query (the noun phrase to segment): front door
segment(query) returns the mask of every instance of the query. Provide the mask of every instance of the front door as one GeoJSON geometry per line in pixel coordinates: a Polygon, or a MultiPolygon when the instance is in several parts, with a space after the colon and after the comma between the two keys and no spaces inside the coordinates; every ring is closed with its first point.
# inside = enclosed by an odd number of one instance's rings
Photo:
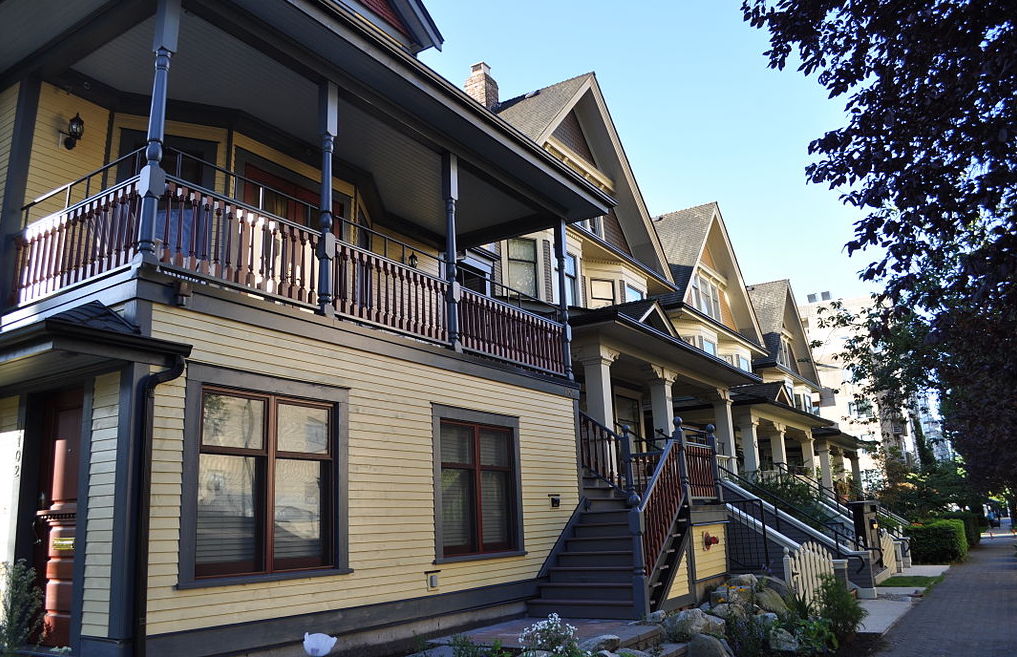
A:
{"type": "Polygon", "coordinates": [[[70,645],[71,608],[72,604],[80,439],[82,431],[82,389],[71,389],[48,395],[40,401],[39,407],[42,411],[41,434],[41,449],[38,502],[35,524],[36,540],[34,558],[40,585],[44,589],[45,633],[41,644],[53,647],[70,645]]]}

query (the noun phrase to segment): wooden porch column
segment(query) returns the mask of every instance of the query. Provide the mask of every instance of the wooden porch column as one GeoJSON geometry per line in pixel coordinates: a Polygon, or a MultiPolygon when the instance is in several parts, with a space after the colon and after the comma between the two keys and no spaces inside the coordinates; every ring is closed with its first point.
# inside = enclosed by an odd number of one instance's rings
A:
{"type": "Polygon", "coordinates": [[[831,462],[833,476],[835,480],[841,481],[846,477],[846,472],[844,462],[844,453],[842,448],[838,447],[831,449],[832,463],[831,462]]]}
{"type": "Polygon", "coordinates": [[[806,474],[811,478],[815,478],[816,474],[816,469],[815,444],[809,431],[801,442],[801,446],[803,457],[803,466],[806,470],[806,474]]]}
{"type": "Polygon", "coordinates": [[[158,199],[165,193],[166,185],[165,173],[161,167],[165,126],[165,111],[168,92],[168,73],[172,57],[178,48],[179,27],[181,12],[181,0],[158,0],[153,45],[155,57],[155,68],[147,133],[146,163],[141,172],[138,192],[143,196],[139,223],[138,250],[141,260],[154,261],[156,256],[154,247],[158,199]]]}
{"type": "Polygon", "coordinates": [[[778,463],[786,465],[787,463],[785,440],[785,429],[784,425],[774,424],[775,430],[770,436],[770,441],[772,458],[775,468],[779,468],[778,463]]]}
{"type": "Polygon", "coordinates": [[[597,345],[580,355],[580,361],[584,369],[587,411],[588,415],[610,429],[614,431],[615,421],[613,407],[613,394],[610,367],[618,357],[619,353],[597,345]]]}
{"type": "MultiPolygon", "coordinates": [[[[853,488],[860,494],[862,490],[862,482],[859,456],[857,452],[847,453],[847,457],[850,462],[853,482],[853,488]]],[[[860,495],[859,499],[863,499],[860,495]]]]}
{"type": "Polygon", "coordinates": [[[752,478],[758,470],[760,461],[757,432],[759,421],[750,415],[740,418],[739,427],[741,435],[741,443],[744,461],[743,466],[743,473],[746,478],[752,478]]]}
{"type": "Polygon", "coordinates": [[[711,401],[714,417],[715,433],[719,447],[719,456],[724,462],[724,466],[732,472],[737,473],[737,466],[736,457],[737,453],[732,414],[732,404],[728,390],[720,388],[716,390],[716,394],[711,401]]]}
{"type": "Polygon", "coordinates": [[[659,437],[655,430],[662,432],[664,436],[670,436],[673,430],[674,407],[673,402],[673,387],[678,377],[677,373],[659,366],[651,366],[652,377],[649,381],[653,426],[646,437],[650,441],[659,437]]]}
{"type": "Polygon", "coordinates": [[[824,440],[822,441],[817,441],[817,451],[819,456],[819,460],[821,473],[821,481],[822,485],[829,489],[833,490],[833,482],[831,466],[830,451],[830,447],[828,442],[824,440]]]}
{"type": "Polygon", "coordinates": [[[448,290],[446,299],[448,339],[452,348],[459,353],[463,350],[459,328],[458,306],[461,298],[461,289],[457,279],[456,209],[458,198],[458,157],[452,153],[444,152],[442,159],[443,193],[446,204],[446,231],[445,272],[448,283],[448,290]]]}
{"type": "Polygon", "coordinates": [[[574,380],[574,374],[571,359],[571,329],[568,319],[568,307],[566,298],[567,280],[565,265],[567,246],[567,236],[565,219],[561,218],[555,228],[554,237],[554,253],[557,264],[559,307],[559,320],[563,325],[561,349],[565,376],[570,380],[574,380]]]}
{"type": "Polygon", "coordinates": [[[318,306],[320,314],[330,317],[334,315],[333,296],[333,265],[336,246],[336,242],[333,232],[333,193],[332,189],[334,144],[338,131],[338,88],[332,81],[323,81],[319,87],[319,118],[321,125],[321,145],[322,153],[320,207],[320,218],[321,240],[319,244],[319,254],[318,306]]]}

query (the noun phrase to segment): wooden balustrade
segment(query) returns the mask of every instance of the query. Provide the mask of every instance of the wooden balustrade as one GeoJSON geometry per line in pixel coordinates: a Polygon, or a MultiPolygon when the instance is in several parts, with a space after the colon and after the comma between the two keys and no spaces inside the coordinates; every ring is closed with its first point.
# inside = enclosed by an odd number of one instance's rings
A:
{"type": "Polygon", "coordinates": [[[680,442],[670,439],[660,455],[653,477],[644,493],[639,509],[644,519],[643,549],[644,555],[644,565],[647,575],[652,575],[659,560],[662,556],[664,546],[673,530],[679,512],[685,500],[682,483],[681,452],[682,447],[680,442]]]}
{"type": "Polygon", "coordinates": [[[465,349],[500,358],[533,368],[563,375],[565,369],[561,344],[563,328],[561,324],[499,300],[485,296],[472,290],[463,289],[459,309],[459,322],[462,344],[465,349]]]}
{"type": "Polygon", "coordinates": [[[688,478],[692,497],[715,498],[717,494],[716,482],[714,474],[715,452],[709,446],[692,443],[686,443],[685,451],[688,470],[688,478]]]}
{"type": "Polygon", "coordinates": [[[31,224],[16,239],[16,271],[12,292],[13,302],[17,304],[28,302],[130,263],[135,252],[140,201],[134,179],[96,196],[31,224]]]}
{"type": "Polygon", "coordinates": [[[448,340],[446,305],[447,282],[428,274],[358,247],[340,241],[334,264],[334,308],[341,314],[427,339],[443,342],[448,340]]]}
{"type": "Polygon", "coordinates": [[[619,490],[624,491],[626,482],[622,470],[622,454],[620,442],[621,437],[584,414],[580,413],[580,453],[581,465],[597,476],[611,484],[619,490]]]}

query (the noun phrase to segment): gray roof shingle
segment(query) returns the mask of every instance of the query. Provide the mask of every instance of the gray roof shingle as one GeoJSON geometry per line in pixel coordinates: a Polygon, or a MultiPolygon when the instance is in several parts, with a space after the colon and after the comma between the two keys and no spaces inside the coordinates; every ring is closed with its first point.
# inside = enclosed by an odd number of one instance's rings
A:
{"type": "Polygon", "coordinates": [[[572,98],[584,82],[595,74],[589,72],[525,94],[500,102],[493,111],[535,141],[572,98]]]}
{"type": "Polygon", "coordinates": [[[703,246],[708,236],[712,219],[717,206],[716,201],[664,214],[654,218],[653,223],[658,234],[674,280],[679,291],[666,297],[665,303],[683,300],[693,271],[703,246]]]}
{"type": "Polygon", "coordinates": [[[98,301],[91,302],[51,316],[48,320],[66,323],[76,326],[125,334],[140,334],[140,330],[137,326],[123,318],[110,308],[98,301]]]}

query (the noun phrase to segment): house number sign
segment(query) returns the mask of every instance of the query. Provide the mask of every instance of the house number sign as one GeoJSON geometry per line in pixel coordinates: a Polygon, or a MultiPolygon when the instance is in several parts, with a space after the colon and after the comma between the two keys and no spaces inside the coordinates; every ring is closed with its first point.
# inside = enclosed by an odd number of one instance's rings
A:
{"type": "Polygon", "coordinates": [[[75,539],[72,537],[61,537],[52,539],[52,548],[56,551],[73,551],[75,546],[75,539]]]}

